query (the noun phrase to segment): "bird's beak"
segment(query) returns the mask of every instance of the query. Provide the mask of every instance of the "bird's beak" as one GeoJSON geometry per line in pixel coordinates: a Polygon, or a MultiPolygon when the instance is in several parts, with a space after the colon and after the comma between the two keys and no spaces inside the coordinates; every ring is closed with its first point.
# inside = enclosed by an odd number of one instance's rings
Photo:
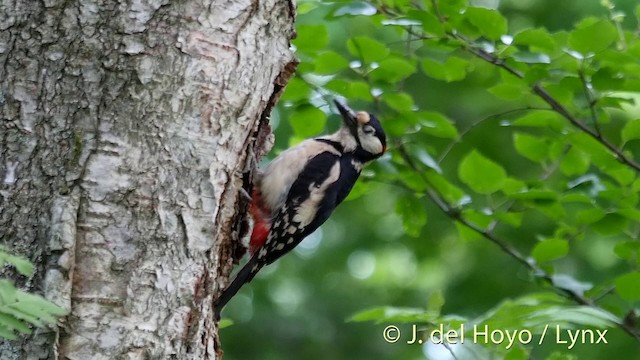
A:
{"type": "Polygon", "coordinates": [[[353,130],[357,129],[357,121],[355,112],[347,106],[342,104],[338,101],[334,99],[334,102],[340,113],[343,119],[344,124],[350,129],[353,130]]]}

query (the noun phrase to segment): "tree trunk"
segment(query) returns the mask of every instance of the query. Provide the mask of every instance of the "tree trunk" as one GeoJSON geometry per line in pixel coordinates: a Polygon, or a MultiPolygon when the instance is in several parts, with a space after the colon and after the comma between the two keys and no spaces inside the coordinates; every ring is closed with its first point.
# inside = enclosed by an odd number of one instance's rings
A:
{"type": "Polygon", "coordinates": [[[212,359],[220,355],[211,303],[231,270],[233,249],[243,217],[243,172],[250,167],[252,153],[261,156],[271,145],[268,113],[297,65],[289,49],[295,13],[292,1],[264,0],[183,0],[134,0],[130,1],[72,0],[16,1],[0,0],[0,194],[0,238],[13,253],[25,254],[38,266],[37,274],[25,284],[70,311],[57,330],[42,331],[20,341],[0,343],[1,359],[212,359]]]}

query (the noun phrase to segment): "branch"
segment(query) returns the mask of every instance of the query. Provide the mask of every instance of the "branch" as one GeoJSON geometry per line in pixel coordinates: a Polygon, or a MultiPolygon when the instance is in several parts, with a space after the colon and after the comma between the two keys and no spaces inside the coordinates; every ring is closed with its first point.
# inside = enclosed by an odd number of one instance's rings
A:
{"type": "MultiPolygon", "coordinates": [[[[558,113],[581,131],[592,137],[612,152],[618,161],[634,169],[635,171],[640,172],[640,164],[633,159],[624,154],[619,148],[603,137],[597,128],[598,124],[594,121],[594,125],[597,130],[594,130],[585,125],[585,123],[572,114],[549,93],[540,83],[536,83],[532,87],[533,92],[550,106],[552,110],[558,113]]],[[[472,45],[469,40],[459,34],[450,31],[445,34],[450,39],[461,41],[464,45],[464,50],[477,57],[500,68],[521,79],[525,77],[521,72],[507,64],[504,60],[493,54],[472,45]]],[[[437,0],[431,0],[434,12],[441,23],[445,24],[446,20],[440,12],[438,5],[437,0]]],[[[418,38],[427,39],[432,39],[423,34],[419,34],[408,28],[404,29],[418,38]]],[[[594,106],[590,104],[590,107],[594,106]]]]}
{"type": "Polygon", "coordinates": [[[438,158],[438,164],[441,164],[451,151],[455,145],[461,143],[463,137],[478,126],[486,121],[498,118],[514,113],[520,112],[537,110],[544,111],[552,111],[551,109],[538,107],[524,107],[522,108],[517,108],[503,111],[503,112],[492,114],[478,120],[469,125],[467,128],[460,132],[457,138],[450,142],[442,152],[438,158]]]}
{"type": "Polygon", "coordinates": [[[422,169],[419,169],[407,151],[405,145],[401,143],[398,146],[398,152],[402,158],[412,170],[422,178],[428,186],[426,194],[446,216],[470,229],[496,245],[505,253],[528,269],[536,276],[542,279],[550,286],[558,292],[578,304],[591,307],[608,314],[616,319],[616,325],[640,342],[640,335],[635,328],[599,306],[594,302],[580,293],[573,290],[561,287],[555,284],[552,275],[541,268],[533,261],[529,260],[514,247],[494,234],[492,230],[484,229],[465,218],[459,210],[450,204],[435,190],[422,169]]]}
{"type": "MultiPolygon", "coordinates": [[[[603,145],[613,153],[617,160],[640,172],[640,165],[631,158],[626,155],[618,148],[606,139],[598,132],[588,127],[579,119],[572,114],[549,93],[546,90],[539,82],[532,86],[532,91],[544,101],[556,112],[568,120],[571,124],[595,139],[603,145]]],[[[496,66],[523,80],[524,75],[520,72],[507,64],[501,59],[496,56],[481,49],[470,47],[468,43],[464,43],[468,45],[465,50],[474,55],[496,66]]],[[[459,40],[466,41],[458,36],[450,34],[459,40]]]]}

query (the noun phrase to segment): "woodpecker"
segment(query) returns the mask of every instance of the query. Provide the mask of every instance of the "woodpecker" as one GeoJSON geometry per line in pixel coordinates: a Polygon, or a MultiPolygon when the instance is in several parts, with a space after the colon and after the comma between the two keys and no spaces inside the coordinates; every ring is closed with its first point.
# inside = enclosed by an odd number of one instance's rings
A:
{"type": "Polygon", "coordinates": [[[299,144],[283,152],[267,165],[263,172],[258,175],[253,185],[249,212],[254,224],[249,244],[250,259],[238,273],[214,304],[216,319],[219,319],[221,310],[243,285],[251,281],[261,268],[273,262],[290,251],[325,222],[334,210],[348,195],[359,176],[364,165],[382,155],[386,150],[386,135],[379,121],[373,114],[364,111],[354,112],[349,107],[333,100],[343,119],[342,127],[335,133],[305,140],[299,144]]]}

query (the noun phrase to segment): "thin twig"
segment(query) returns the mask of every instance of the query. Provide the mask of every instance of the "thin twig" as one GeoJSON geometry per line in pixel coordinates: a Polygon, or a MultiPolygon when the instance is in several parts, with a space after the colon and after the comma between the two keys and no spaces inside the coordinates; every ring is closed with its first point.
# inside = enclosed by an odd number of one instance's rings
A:
{"type": "Polygon", "coordinates": [[[461,142],[462,138],[475,128],[486,121],[508,115],[513,113],[520,112],[536,110],[545,111],[553,111],[547,108],[529,107],[525,107],[523,108],[519,108],[507,110],[499,113],[489,115],[472,123],[471,125],[464,130],[460,132],[457,138],[450,142],[447,146],[442,152],[438,158],[438,164],[442,163],[442,162],[448,155],[455,145],[461,142]]]}
{"type": "Polygon", "coordinates": [[[594,125],[595,131],[601,138],[602,134],[599,127],[598,119],[595,107],[596,102],[593,97],[589,88],[589,83],[588,83],[583,70],[582,67],[578,72],[579,77],[581,82],[584,95],[586,100],[587,100],[591,115],[592,121],[594,125]]]}

